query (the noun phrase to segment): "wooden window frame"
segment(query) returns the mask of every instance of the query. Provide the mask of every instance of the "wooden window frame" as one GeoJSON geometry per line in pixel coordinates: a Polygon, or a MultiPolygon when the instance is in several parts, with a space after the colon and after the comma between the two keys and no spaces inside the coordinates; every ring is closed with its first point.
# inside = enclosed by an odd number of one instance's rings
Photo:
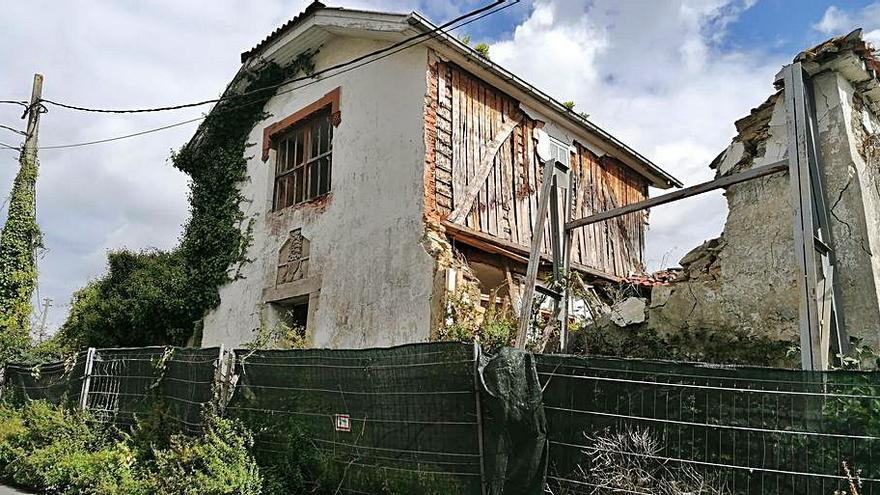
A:
{"type": "Polygon", "coordinates": [[[319,99],[287,117],[266,127],[263,132],[262,160],[265,162],[269,160],[270,150],[277,150],[277,143],[274,138],[319,111],[324,109],[329,106],[331,118],[331,124],[336,128],[341,122],[340,102],[341,92],[341,88],[337,87],[319,99]]]}
{"type": "MultiPolygon", "coordinates": [[[[333,128],[342,123],[339,105],[341,89],[337,87],[319,99],[287,117],[265,128],[263,134],[262,158],[265,163],[269,158],[271,150],[275,150],[275,170],[273,176],[272,199],[272,211],[277,211],[313,200],[330,192],[332,185],[332,164],[333,128]],[[311,142],[312,127],[316,119],[328,119],[330,135],[326,150],[310,157],[312,149],[311,142]],[[287,164],[291,139],[295,145],[302,144],[304,150],[301,163],[287,164]],[[323,186],[319,183],[314,188],[315,180],[320,180],[323,160],[327,161],[326,179],[329,185],[323,186]],[[304,183],[301,196],[297,197],[298,178],[300,173],[304,183]],[[294,192],[290,193],[285,189],[282,193],[284,197],[279,196],[279,185],[283,182],[285,187],[292,187],[294,192]],[[301,143],[296,139],[301,136],[301,143]]],[[[294,148],[294,161],[297,157],[296,147],[294,148]]]]}
{"type": "Polygon", "coordinates": [[[273,139],[277,144],[273,194],[273,211],[277,211],[313,200],[330,192],[332,185],[333,128],[329,109],[325,108],[312,114],[273,139]],[[320,134],[324,131],[329,131],[329,137],[320,134]]]}

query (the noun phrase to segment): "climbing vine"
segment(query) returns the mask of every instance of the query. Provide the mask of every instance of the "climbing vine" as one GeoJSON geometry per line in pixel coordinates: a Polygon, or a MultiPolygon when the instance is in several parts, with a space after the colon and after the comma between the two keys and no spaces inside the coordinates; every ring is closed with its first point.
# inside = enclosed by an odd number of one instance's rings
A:
{"type": "Polygon", "coordinates": [[[197,320],[205,310],[215,307],[219,302],[218,288],[237,274],[236,268],[247,261],[246,252],[251,240],[251,220],[245,218],[240,206],[245,200],[238,186],[247,179],[247,163],[248,135],[257,122],[267,117],[262,108],[275,92],[258,90],[276,85],[299,72],[312,72],[312,53],[305,53],[284,68],[272,63],[266,63],[257,71],[242,71],[231,84],[227,92],[242,93],[246,96],[221,101],[205,121],[191,141],[172,157],[174,166],[190,176],[190,219],[185,228],[179,249],[193,296],[191,303],[198,314],[197,320]]]}
{"type": "Polygon", "coordinates": [[[116,251],[110,254],[110,269],[107,275],[78,292],[71,310],[71,316],[62,328],[61,337],[77,347],[87,345],[133,345],[184,344],[206,312],[219,304],[219,287],[237,277],[242,264],[247,263],[246,253],[252,239],[252,219],[246,218],[240,206],[247,200],[241,193],[240,185],[248,180],[247,167],[250,132],[257,123],[267,117],[263,107],[276,93],[275,88],[285,80],[298,74],[313,72],[313,52],[306,52],[284,67],[267,61],[254,68],[243,68],[229,85],[223,98],[206,118],[191,140],[172,156],[173,166],[190,176],[190,217],[184,228],[179,247],[170,252],[151,251],[147,252],[116,251]]]}
{"type": "Polygon", "coordinates": [[[35,202],[35,189],[38,172],[38,163],[34,160],[24,160],[14,182],[9,201],[8,215],[0,237],[0,362],[16,358],[29,347],[29,320],[32,308],[31,298],[37,283],[37,270],[35,256],[35,250],[41,247],[41,234],[36,221],[35,202]]]}

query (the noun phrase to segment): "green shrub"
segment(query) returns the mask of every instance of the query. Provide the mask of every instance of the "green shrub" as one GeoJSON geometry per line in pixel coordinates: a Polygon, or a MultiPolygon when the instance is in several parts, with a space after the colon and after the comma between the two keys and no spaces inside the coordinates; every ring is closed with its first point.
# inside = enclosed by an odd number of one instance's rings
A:
{"type": "Polygon", "coordinates": [[[156,476],[158,487],[157,493],[172,495],[222,495],[226,494],[249,495],[257,495],[261,494],[262,480],[258,467],[248,450],[254,445],[251,433],[236,421],[211,416],[204,437],[193,437],[180,434],[172,436],[168,449],[155,451],[156,476]]]}
{"type": "Polygon", "coordinates": [[[148,484],[139,478],[134,465],[134,455],[124,439],[116,439],[110,431],[91,422],[87,415],[61,407],[52,406],[42,401],[33,401],[15,409],[7,405],[0,406],[0,464],[3,477],[15,483],[35,489],[64,494],[145,494],[150,492],[148,484]]]}
{"type": "Polygon", "coordinates": [[[490,304],[488,308],[481,308],[479,292],[473,287],[471,292],[462,291],[450,294],[447,299],[446,323],[439,329],[438,335],[439,340],[469,342],[478,342],[486,353],[493,354],[503,347],[512,345],[517,333],[517,319],[510,308],[498,308],[496,304],[490,304]]]}
{"type": "Polygon", "coordinates": [[[207,416],[205,434],[199,437],[169,432],[167,418],[160,413],[148,416],[149,420],[138,426],[132,435],[97,424],[87,414],[34,400],[18,407],[0,403],[0,479],[36,490],[63,495],[137,495],[158,494],[257,495],[262,493],[262,478],[256,462],[249,452],[252,442],[252,436],[239,422],[207,416]]]}

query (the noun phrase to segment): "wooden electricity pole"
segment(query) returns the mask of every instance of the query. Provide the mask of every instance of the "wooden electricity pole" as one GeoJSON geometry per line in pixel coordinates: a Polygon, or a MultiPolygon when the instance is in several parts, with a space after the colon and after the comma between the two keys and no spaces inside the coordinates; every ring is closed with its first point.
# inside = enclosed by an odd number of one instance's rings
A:
{"type": "Polygon", "coordinates": [[[36,166],[39,123],[42,108],[40,103],[42,91],[43,77],[41,74],[34,74],[30,104],[26,114],[28,118],[27,133],[20,160],[22,168],[27,165],[36,166]]]}
{"type": "Polygon", "coordinates": [[[28,118],[25,142],[20,155],[20,167],[10,194],[7,218],[0,235],[0,328],[13,328],[20,334],[29,330],[32,310],[31,298],[36,287],[36,266],[35,251],[40,245],[40,235],[35,216],[38,138],[40,114],[46,111],[41,103],[43,76],[39,74],[34,75],[31,100],[22,118],[28,118]]]}

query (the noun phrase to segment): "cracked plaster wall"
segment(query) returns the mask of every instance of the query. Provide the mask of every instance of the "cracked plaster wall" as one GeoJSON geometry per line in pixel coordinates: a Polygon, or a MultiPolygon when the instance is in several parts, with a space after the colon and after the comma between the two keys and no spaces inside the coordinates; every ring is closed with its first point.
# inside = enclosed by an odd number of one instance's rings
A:
{"type": "MultiPolygon", "coordinates": [[[[788,174],[779,174],[729,187],[726,193],[729,211],[722,236],[699,247],[682,259],[683,276],[673,284],[654,288],[648,312],[648,327],[667,335],[683,329],[713,329],[719,331],[743,331],[776,339],[795,341],[799,340],[795,258],[793,254],[793,204],[788,174]]],[[[848,331],[876,349],[880,347],[880,298],[877,291],[880,278],[880,260],[872,254],[880,247],[880,167],[877,162],[878,152],[866,145],[872,133],[880,131],[878,120],[860,101],[860,96],[840,73],[829,71],[814,77],[820,144],[823,159],[827,202],[832,209],[832,235],[838,258],[838,278],[848,331]]],[[[787,137],[784,99],[775,95],[748,117],[736,123],[740,133],[717,162],[717,176],[771,163],[787,157],[787,137]]]]}

